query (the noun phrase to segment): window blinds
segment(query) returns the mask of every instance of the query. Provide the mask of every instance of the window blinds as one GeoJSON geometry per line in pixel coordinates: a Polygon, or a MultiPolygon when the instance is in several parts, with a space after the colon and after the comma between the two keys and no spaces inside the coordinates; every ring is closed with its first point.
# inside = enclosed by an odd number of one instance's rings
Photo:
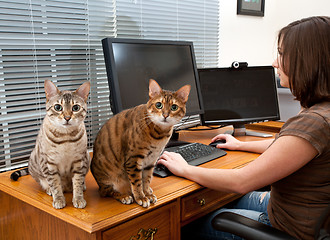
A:
{"type": "Polygon", "coordinates": [[[86,80],[91,81],[92,85],[88,104],[89,108],[86,120],[86,126],[89,139],[89,148],[100,126],[110,116],[109,94],[101,43],[101,39],[106,36],[110,37],[114,36],[115,30],[114,3],[110,0],[14,0],[0,1],[0,149],[0,169],[5,170],[26,164],[31,151],[34,146],[37,134],[45,114],[44,79],[50,79],[62,90],[74,90],[86,80]]]}
{"type": "Polygon", "coordinates": [[[197,65],[199,68],[210,67],[217,67],[219,54],[219,0],[127,0],[116,0],[117,37],[126,38],[137,38],[152,39],[193,41],[197,65]]]}
{"type": "Polygon", "coordinates": [[[89,140],[88,147],[92,148],[93,141],[99,129],[111,115],[108,85],[102,49],[101,40],[106,37],[138,38],[172,40],[185,40],[194,42],[195,53],[198,67],[216,67],[218,63],[218,54],[219,34],[218,29],[219,7],[219,1],[179,0],[6,0],[0,0],[0,172],[27,165],[29,155],[34,146],[36,137],[45,114],[45,108],[44,79],[50,79],[62,90],[74,90],[86,80],[91,81],[91,90],[88,102],[88,114],[85,122],[89,140]]]}

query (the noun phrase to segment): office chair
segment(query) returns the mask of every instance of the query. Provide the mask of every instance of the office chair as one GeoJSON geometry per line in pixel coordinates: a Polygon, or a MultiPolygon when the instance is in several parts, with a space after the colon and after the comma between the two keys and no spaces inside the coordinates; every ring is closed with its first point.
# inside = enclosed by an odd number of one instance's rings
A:
{"type": "MultiPolygon", "coordinates": [[[[265,240],[263,239],[272,240],[294,240],[295,238],[286,233],[279,230],[270,226],[266,225],[252,219],[230,212],[222,212],[214,217],[212,220],[212,224],[213,228],[219,231],[228,232],[234,234],[243,238],[247,240],[265,240]]],[[[330,203],[325,211],[321,215],[318,220],[315,231],[315,240],[330,240],[330,236],[329,225],[326,229],[326,223],[328,223],[330,218],[330,203]]]]}

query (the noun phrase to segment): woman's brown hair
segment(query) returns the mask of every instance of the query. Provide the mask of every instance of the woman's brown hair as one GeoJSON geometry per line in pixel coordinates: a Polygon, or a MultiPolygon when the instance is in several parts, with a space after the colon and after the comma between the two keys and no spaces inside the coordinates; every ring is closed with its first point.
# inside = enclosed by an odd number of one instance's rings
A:
{"type": "Polygon", "coordinates": [[[300,101],[301,105],[306,108],[310,107],[317,103],[330,100],[330,86],[329,82],[330,66],[330,17],[309,17],[292,23],[285,27],[279,32],[278,39],[278,43],[282,56],[281,66],[285,74],[288,76],[290,88],[296,100],[300,101]]]}

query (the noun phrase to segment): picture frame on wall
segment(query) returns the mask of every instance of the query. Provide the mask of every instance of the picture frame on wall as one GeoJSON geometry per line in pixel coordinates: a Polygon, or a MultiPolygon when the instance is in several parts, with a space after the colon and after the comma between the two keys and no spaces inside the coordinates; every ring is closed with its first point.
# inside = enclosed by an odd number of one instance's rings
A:
{"type": "Polygon", "coordinates": [[[264,10],[265,0],[237,0],[237,14],[239,15],[243,15],[258,16],[263,17],[264,15],[264,10]]]}

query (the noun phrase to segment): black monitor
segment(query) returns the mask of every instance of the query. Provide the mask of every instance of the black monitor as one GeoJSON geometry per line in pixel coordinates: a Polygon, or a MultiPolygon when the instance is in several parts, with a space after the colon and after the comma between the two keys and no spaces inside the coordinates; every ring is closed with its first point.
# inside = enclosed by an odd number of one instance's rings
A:
{"type": "Polygon", "coordinates": [[[257,67],[229,68],[218,68],[198,69],[199,77],[204,106],[204,114],[201,115],[203,125],[234,125],[234,131],[233,135],[243,135],[247,134],[244,124],[268,120],[280,120],[278,101],[276,80],[275,79],[274,68],[271,66],[259,66],[257,67]]]}
{"type": "Polygon", "coordinates": [[[193,46],[193,42],[134,39],[104,38],[102,42],[105,61],[110,91],[110,100],[112,112],[115,114],[121,111],[147,102],[149,98],[148,92],[149,90],[149,79],[155,79],[163,89],[174,91],[187,84],[191,85],[191,89],[186,107],[186,116],[198,115],[198,121],[194,120],[193,124],[200,125],[200,119],[199,114],[203,113],[203,107],[193,46]]]}

